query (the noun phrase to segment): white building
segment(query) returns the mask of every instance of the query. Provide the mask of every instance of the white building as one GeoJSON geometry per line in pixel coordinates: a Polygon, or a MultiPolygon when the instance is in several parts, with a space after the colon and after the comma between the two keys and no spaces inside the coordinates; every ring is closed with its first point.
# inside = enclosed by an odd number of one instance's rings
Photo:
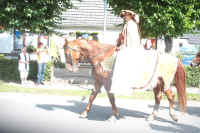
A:
{"type": "Polygon", "coordinates": [[[100,42],[104,42],[108,43],[115,44],[119,33],[121,31],[121,27],[118,25],[123,23],[123,20],[119,17],[114,15],[110,10],[111,10],[105,2],[104,4],[104,0],[82,0],[81,2],[76,0],[73,0],[72,2],[74,6],[71,10],[70,8],[67,12],[64,12],[62,16],[65,20],[62,21],[62,29],[61,31],[65,33],[85,32],[94,33],[98,33],[98,38],[100,42]]]}

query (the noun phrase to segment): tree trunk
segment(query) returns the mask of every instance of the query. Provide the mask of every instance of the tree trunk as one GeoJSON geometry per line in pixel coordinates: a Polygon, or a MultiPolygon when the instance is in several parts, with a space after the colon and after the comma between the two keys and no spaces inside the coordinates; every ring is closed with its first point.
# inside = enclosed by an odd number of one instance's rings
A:
{"type": "Polygon", "coordinates": [[[166,37],[165,35],[165,51],[166,53],[170,53],[172,50],[173,45],[172,44],[172,38],[170,37],[166,37]]]}
{"type": "Polygon", "coordinates": [[[158,42],[158,37],[156,37],[155,40],[155,48],[157,51],[158,46],[157,48],[158,42]]]}

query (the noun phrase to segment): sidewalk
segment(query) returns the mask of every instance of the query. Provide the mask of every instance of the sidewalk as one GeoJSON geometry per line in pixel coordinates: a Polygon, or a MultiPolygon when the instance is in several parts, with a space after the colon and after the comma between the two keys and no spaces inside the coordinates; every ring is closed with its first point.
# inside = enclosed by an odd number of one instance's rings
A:
{"type": "Polygon", "coordinates": [[[10,82],[8,83],[9,85],[18,86],[30,88],[40,88],[53,89],[64,90],[69,88],[73,90],[89,90],[94,88],[95,87],[91,84],[74,84],[70,83],[71,81],[59,79],[54,79],[54,81],[50,82],[44,82],[44,85],[36,85],[33,81],[29,81],[25,84],[22,85],[22,84],[14,82],[10,82]]]}
{"type": "MultiPolygon", "coordinates": [[[[77,81],[73,79],[73,81],[61,79],[54,79],[54,81],[52,82],[45,82],[45,84],[43,85],[37,85],[32,81],[28,81],[28,83],[24,85],[22,85],[18,83],[13,82],[7,83],[10,85],[26,87],[31,88],[43,88],[52,89],[65,90],[69,88],[73,90],[90,90],[94,88],[94,85],[92,83],[84,82],[84,80],[81,81],[80,79],[77,81]]],[[[188,87],[190,88],[186,88],[187,93],[194,94],[200,94],[200,88],[188,87]]],[[[135,89],[137,90],[133,90],[137,92],[152,91],[152,89],[144,90],[146,89],[135,89]]],[[[174,87],[172,87],[173,92],[176,92],[176,88],[174,87]]],[[[102,88],[102,92],[104,92],[105,91],[103,87],[102,88]]]]}

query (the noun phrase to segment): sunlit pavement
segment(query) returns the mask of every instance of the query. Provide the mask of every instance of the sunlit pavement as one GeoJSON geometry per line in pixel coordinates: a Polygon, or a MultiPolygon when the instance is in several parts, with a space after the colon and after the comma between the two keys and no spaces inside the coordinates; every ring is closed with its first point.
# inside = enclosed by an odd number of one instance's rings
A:
{"type": "Polygon", "coordinates": [[[117,99],[117,105],[119,110],[120,118],[119,120],[111,119],[112,112],[110,104],[107,98],[97,98],[92,109],[87,119],[83,119],[78,116],[83,111],[87,104],[88,98],[84,99],[84,101],[82,97],[58,96],[36,95],[29,94],[11,93],[0,93],[0,108],[1,106],[0,115],[1,116],[0,123],[0,133],[89,133],[87,132],[98,133],[108,132],[119,133],[123,132],[126,133],[134,133],[132,132],[141,133],[200,133],[200,102],[196,102],[188,101],[188,113],[184,115],[181,113],[177,112],[179,118],[180,118],[179,122],[173,122],[168,113],[168,101],[162,101],[160,109],[159,116],[156,120],[149,122],[145,120],[147,116],[151,113],[154,102],[150,100],[137,100],[117,99]]]}

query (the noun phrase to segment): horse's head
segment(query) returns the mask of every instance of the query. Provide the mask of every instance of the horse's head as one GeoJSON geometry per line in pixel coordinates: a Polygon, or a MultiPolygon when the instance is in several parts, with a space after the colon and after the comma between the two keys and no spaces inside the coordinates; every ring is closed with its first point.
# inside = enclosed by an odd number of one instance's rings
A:
{"type": "Polygon", "coordinates": [[[91,65],[96,66],[106,58],[112,56],[114,52],[115,48],[115,46],[114,45],[102,44],[96,41],[92,40],[81,39],[77,39],[69,42],[66,40],[65,39],[64,51],[66,59],[66,68],[71,71],[77,71],[78,69],[79,64],[80,60],[85,59],[91,63],[91,65]]]}
{"type": "Polygon", "coordinates": [[[75,72],[79,70],[79,61],[81,57],[80,45],[79,42],[80,44],[79,40],[67,41],[67,39],[65,39],[64,50],[65,57],[66,61],[66,68],[70,71],[75,72]]]}
{"type": "Polygon", "coordinates": [[[200,66],[200,53],[199,51],[193,59],[190,65],[193,66],[200,66]]]}

